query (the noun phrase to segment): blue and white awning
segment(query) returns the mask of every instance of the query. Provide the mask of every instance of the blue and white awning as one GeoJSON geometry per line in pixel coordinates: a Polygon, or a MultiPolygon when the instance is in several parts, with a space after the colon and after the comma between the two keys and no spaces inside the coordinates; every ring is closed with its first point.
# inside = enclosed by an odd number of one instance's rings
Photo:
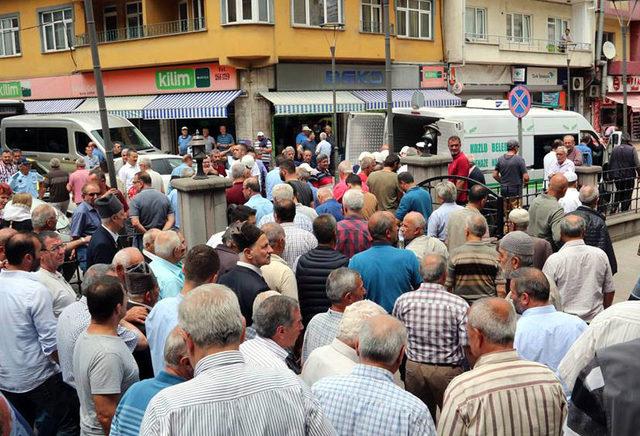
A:
{"type": "Polygon", "coordinates": [[[64,99],[42,100],[25,100],[25,109],[28,114],[43,114],[64,113],[73,112],[85,99],[80,98],[78,99],[64,99]]]}
{"type": "MultiPolygon", "coordinates": [[[[329,114],[333,112],[333,100],[331,91],[293,91],[291,92],[261,92],[261,95],[266,99],[272,102],[275,108],[275,115],[293,115],[316,114],[329,114]]],[[[364,102],[347,91],[336,91],[336,112],[340,113],[351,112],[356,112],[365,110],[365,106],[364,102]]]]}
{"type": "Polygon", "coordinates": [[[145,119],[187,119],[210,118],[227,118],[227,106],[235,100],[242,92],[241,90],[234,90],[232,91],[224,91],[160,95],[153,101],[144,108],[143,113],[145,119]]]}
{"type": "MultiPolygon", "coordinates": [[[[117,115],[126,118],[136,119],[143,118],[143,112],[144,108],[156,99],[156,95],[145,95],[141,96],[129,96],[107,97],[105,99],[106,107],[110,115],[117,115]]],[[[73,112],[98,112],[99,110],[97,98],[88,98],[79,106],[73,112]]]]}
{"type": "MultiPolygon", "coordinates": [[[[425,98],[425,107],[439,107],[460,106],[462,103],[460,98],[443,89],[425,89],[421,90],[405,89],[400,90],[392,90],[393,108],[410,107],[413,94],[417,91],[421,92],[425,98]]],[[[364,101],[367,110],[384,110],[387,106],[387,101],[386,90],[356,90],[350,92],[355,96],[364,101]]]]}

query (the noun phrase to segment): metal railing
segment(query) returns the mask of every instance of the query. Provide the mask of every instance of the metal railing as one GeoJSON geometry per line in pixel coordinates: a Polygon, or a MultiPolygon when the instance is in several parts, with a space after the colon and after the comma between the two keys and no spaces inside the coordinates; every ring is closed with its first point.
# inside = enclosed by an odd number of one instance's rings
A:
{"type": "Polygon", "coordinates": [[[572,42],[568,43],[560,40],[556,41],[547,39],[539,39],[527,37],[522,37],[465,33],[465,41],[468,43],[473,43],[493,45],[497,45],[500,50],[534,52],[566,55],[568,51],[591,52],[591,43],[578,43],[572,42]]]}
{"type": "Polygon", "coordinates": [[[374,21],[360,20],[360,32],[365,33],[380,34],[384,33],[383,25],[381,21],[374,21]]]}
{"type": "MultiPolygon", "coordinates": [[[[121,28],[98,32],[97,35],[97,43],[103,43],[114,42],[130,40],[187,33],[205,30],[205,24],[204,17],[200,18],[181,20],[130,27],[125,28],[121,28]]],[[[76,36],[76,46],[87,46],[90,42],[88,33],[76,36]]]]}

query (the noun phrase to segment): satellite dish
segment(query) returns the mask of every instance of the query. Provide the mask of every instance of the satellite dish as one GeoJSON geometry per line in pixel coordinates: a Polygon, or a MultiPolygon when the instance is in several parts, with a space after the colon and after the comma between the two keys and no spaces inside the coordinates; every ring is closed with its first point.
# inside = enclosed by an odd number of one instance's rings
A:
{"type": "Polygon", "coordinates": [[[457,95],[458,95],[461,93],[462,93],[464,87],[462,83],[461,82],[457,82],[453,85],[452,89],[453,93],[457,95]]]}
{"type": "Polygon", "coordinates": [[[612,42],[608,41],[605,41],[602,47],[602,52],[606,58],[606,59],[610,60],[614,58],[616,55],[616,50],[615,46],[612,42]]]}
{"type": "Polygon", "coordinates": [[[420,108],[425,106],[425,98],[423,93],[419,91],[415,91],[412,96],[411,101],[411,105],[412,109],[416,110],[420,108]]]}

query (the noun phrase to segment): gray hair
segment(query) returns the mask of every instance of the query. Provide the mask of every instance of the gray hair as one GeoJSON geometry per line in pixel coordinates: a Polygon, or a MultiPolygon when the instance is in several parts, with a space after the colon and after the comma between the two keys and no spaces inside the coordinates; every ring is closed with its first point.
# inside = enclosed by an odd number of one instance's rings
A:
{"type": "Polygon", "coordinates": [[[579,194],[579,199],[582,204],[587,205],[594,205],[599,198],[599,193],[597,188],[593,186],[589,185],[585,185],[581,187],[579,194]]]}
{"type": "Polygon", "coordinates": [[[146,157],[142,157],[137,161],[138,165],[144,165],[150,168],[151,168],[151,163],[150,159],[146,157]]]}
{"type": "Polygon", "coordinates": [[[329,159],[329,156],[327,154],[323,153],[322,153],[317,156],[316,161],[318,162],[322,161],[326,159],[329,159]]]}
{"type": "Polygon", "coordinates": [[[513,272],[510,278],[511,282],[511,288],[518,296],[525,293],[535,300],[543,302],[548,302],[550,295],[550,285],[547,276],[539,269],[528,267],[521,268],[513,272]]]}
{"type": "Polygon", "coordinates": [[[448,203],[454,202],[457,194],[457,190],[454,184],[448,181],[444,181],[439,183],[435,186],[435,193],[443,202],[448,203]]]}
{"type": "Polygon", "coordinates": [[[188,356],[186,342],[182,335],[179,327],[175,327],[166,338],[164,349],[164,360],[166,365],[172,367],[176,367],[180,364],[180,360],[184,357],[188,356]]]}
{"type": "Polygon", "coordinates": [[[359,212],[363,209],[364,205],[364,194],[360,190],[350,189],[345,192],[342,199],[342,203],[347,209],[355,212],[359,212]]]}
{"type": "Polygon", "coordinates": [[[272,190],[272,195],[274,203],[285,200],[289,200],[293,201],[294,193],[292,186],[286,183],[280,183],[282,184],[275,185],[272,190]]]}
{"type": "Polygon", "coordinates": [[[317,192],[317,195],[318,199],[333,199],[334,197],[333,193],[332,188],[328,187],[324,186],[326,187],[319,188],[317,192]]]}
{"type": "Polygon", "coordinates": [[[267,223],[263,225],[260,229],[264,232],[268,239],[269,243],[272,247],[282,240],[285,240],[286,236],[284,230],[280,224],[273,222],[275,223],[267,223]]]}
{"type": "Polygon", "coordinates": [[[378,211],[372,215],[369,219],[368,226],[370,234],[373,240],[387,240],[387,231],[391,231],[396,219],[394,214],[378,211]]]}
{"type": "Polygon", "coordinates": [[[239,162],[237,162],[232,165],[231,170],[231,177],[234,179],[242,178],[244,175],[246,169],[245,165],[239,162]]]}
{"type": "Polygon", "coordinates": [[[327,134],[325,132],[321,132],[319,136],[320,138],[320,140],[326,140],[327,138],[327,134]]]}
{"type": "Polygon", "coordinates": [[[420,264],[420,270],[424,283],[434,283],[438,281],[447,270],[447,259],[442,255],[438,253],[430,253],[423,258],[423,260],[420,264]],[[431,259],[434,261],[427,264],[427,260],[429,260],[431,259]]]}
{"type": "Polygon", "coordinates": [[[352,165],[349,160],[345,160],[341,162],[340,162],[338,166],[338,171],[341,173],[348,173],[352,172],[352,165]]]}
{"type": "Polygon", "coordinates": [[[86,165],[84,159],[80,158],[77,158],[75,162],[76,166],[83,167],[87,166],[86,165]]]}
{"type": "Polygon", "coordinates": [[[267,298],[259,307],[257,311],[253,314],[253,325],[258,335],[264,338],[271,338],[275,335],[276,331],[279,326],[291,326],[294,320],[293,315],[294,310],[299,309],[299,304],[295,299],[281,295],[267,298]]]}
{"type": "Polygon", "coordinates": [[[223,346],[239,344],[243,330],[242,316],[238,300],[234,292],[226,286],[218,284],[206,284],[197,287],[188,293],[180,304],[178,311],[179,326],[188,333],[195,344],[200,347],[223,346]]]}
{"type": "Polygon", "coordinates": [[[398,319],[386,314],[374,317],[365,321],[358,337],[359,341],[358,347],[360,358],[369,360],[385,364],[391,364],[395,363],[401,350],[407,344],[408,334],[404,325],[398,319]],[[378,321],[386,317],[384,325],[378,321]]]}
{"type": "Polygon", "coordinates": [[[482,237],[486,234],[488,227],[487,220],[481,215],[476,214],[469,216],[466,220],[466,227],[472,235],[478,237],[482,237]]]}
{"type": "Polygon", "coordinates": [[[41,229],[45,227],[47,221],[53,218],[57,220],[57,214],[55,208],[48,204],[41,204],[35,208],[31,213],[31,217],[32,225],[34,229],[41,229]]]}
{"type": "Polygon", "coordinates": [[[370,300],[361,300],[346,307],[338,327],[338,331],[336,338],[341,341],[346,343],[353,342],[357,339],[364,321],[369,318],[378,315],[386,314],[385,309],[370,300]]]}
{"type": "Polygon", "coordinates": [[[566,154],[568,153],[567,148],[564,146],[558,146],[556,149],[556,153],[559,152],[566,154]]]}
{"type": "Polygon", "coordinates": [[[255,314],[258,310],[259,306],[267,299],[273,296],[277,296],[282,294],[274,290],[268,290],[262,292],[257,295],[256,296],[253,302],[252,309],[252,313],[254,314],[253,321],[255,321],[255,314]]]}
{"type": "Polygon", "coordinates": [[[143,241],[143,247],[147,247],[147,246],[155,243],[155,239],[160,232],[162,231],[156,228],[151,228],[144,233],[142,241],[143,241]]]}
{"type": "Polygon", "coordinates": [[[582,217],[575,215],[571,215],[562,219],[560,225],[560,231],[562,236],[573,237],[579,237],[583,235],[585,231],[586,227],[585,221],[582,217]]]}
{"type": "Polygon", "coordinates": [[[493,303],[496,302],[505,303],[505,300],[497,297],[482,298],[474,302],[468,314],[468,325],[482,332],[482,333],[489,342],[496,344],[507,345],[513,342],[515,336],[516,326],[516,315],[512,304],[507,303],[508,307],[508,313],[506,318],[497,313],[493,303]]]}
{"type": "Polygon", "coordinates": [[[284,154],[290,151],[295,153],[295,151],[294,147],[290,146],[288,146],[283,149],[282,154],[284,154]]]}
{"type": "Polygon", "coordinates": [[[125,269],[133,265],[132,260],[133,253],[140,251],[136,248],[132,247],[128,247],[120,250],[115,254],[112,260],[112,267],[122,266],[125,269]]]}
{"type": "Polygon", "coordinates": [[[361,169],[363,169],[371,167],[371,166],[375,165],[376,162],[374,157],[370,156],[366,156],[361,160],[360,165],[361,169]]]}
{"type": "Polygon", "coordinates": [[[506,262],[509,263],[511,262],[511,259],[516,258],[520,260],[520,267],[532,267],[533,263],[534,256],[527,254],[517,254],[513,253],[506,248],[501,245],[500,247],[506,252],[507,256],[506,262]]]}
{"type": "Polygon", "coordinates": [[[83,293],[84,293],[93,285],[100,280],[110,272],[114,272],[112,266],[108,264],[95,264],[90,267],[86,271],[83,276],[81,286],[83,293]]]}
{"type": "Polygon", "coordinates": [[[329,275],[326,282],[326,293],[329,300],[335,304],[340,303],[346,294],[355,290],[358,278],[360,278],[360,274],[356,271],[345,267],[341,267],[332,271],[329,275]]]}
{"type": "Polygon", "coordinates": [[[156,236],[155,243],[155,254],[160,257],[164,259],[170,258],[172,256],[175,249],[180,246],[181,243],[180,238],[176,232],[170,230],[166,231],[163,231],[156,236]]]}
{"type": "Polygon", "coordinates": [[[49,163],[51,168],[59,168],[61,163],[60,164],[60,160],[57,158],[52,158],[49,163]]]}

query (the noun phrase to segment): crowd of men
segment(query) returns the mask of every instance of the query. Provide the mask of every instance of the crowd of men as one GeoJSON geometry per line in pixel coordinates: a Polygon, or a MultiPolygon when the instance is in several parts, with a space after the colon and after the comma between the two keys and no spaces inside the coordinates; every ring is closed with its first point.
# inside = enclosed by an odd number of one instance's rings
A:
{"type": "MultiPolygon", "coordinates": [[[[80,174],[65,181],[76,205],[69,240],[55,231],[62,200],[41,204],[28,214],[31,228],[19,231],[10,223],[0,230],[0,317],[4,320],[0,340],[0,434],[171,435],[240,434],[397,435],[630,434],[638,407],[636,399],[635,354],[640,346],[640,301],[613,304],[616,258],[604,219],[598,210],[599,189],[586,185],[577,190],[578,207],[566,214],[562,203],[572,182],[565,171],[550,173],[547,191],[535,198],[527,211],[510,199],[507,234],[498,241],[491,237],[483,210],[487,205],[488,189],[458,176],[436,185],[433,198],[401,167],[399,156],[386,150],[362,156],[356,166],[346,160],[337,164],[337,179],[325,177],[330,151],[323,134],[312,166],[296,159],[307,150],[285,149],[265,175],[263,161],[248,144],[230,145],[226,163],[216,161],[220,141],[212,141],[210,167],[218,176],[222,167],[234,182],[228,190],[227,228],[206,241],[185,242],[171,198],[154,185],[154,176],[133,151],[120,150],[122,190],[107,187],[102,170],[77,163],[80,174]],[[79,293],[70,283],[63,265],[77,259],[82,272],[79,293]]],[[[511,142],[495,170],[501,183],[516,179],[527,184],[526,170],[517,159],[518,142],[511,142]]],[[[456,136],[447,141],[453,158],[449,168],[452,177],[469,166],[456,136]]],[[[188,153],[176,177],[191,176],[190,157],[188,153]]],[[[45,183],[50,190],[57,176],[53,172],[45,183]]]]}

